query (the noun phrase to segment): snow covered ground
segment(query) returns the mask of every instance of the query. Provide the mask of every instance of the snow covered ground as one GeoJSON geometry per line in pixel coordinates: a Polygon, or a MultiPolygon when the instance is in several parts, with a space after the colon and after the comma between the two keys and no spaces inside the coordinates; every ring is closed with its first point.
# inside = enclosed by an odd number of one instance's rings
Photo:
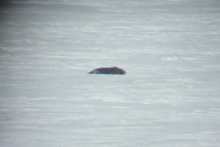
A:
{"type": "Polygon", "coordinates": [[[220,18],[220,2],[216,0],[206,0],[202,2],[198,0],[169,0],[165,1],[157,0],[130,0],[126,1],[120,0],[103,1],[95,0],[46,0],[25,0],[21,1],[11,0],[10,4],[2,6],[0,12],[0,147],[74,147],[169,147],[220,147],[220,141],[220,18]],[[127,71],[126,75],[91,75],[87,73],[96,67],[117,66],[127,71]]]}

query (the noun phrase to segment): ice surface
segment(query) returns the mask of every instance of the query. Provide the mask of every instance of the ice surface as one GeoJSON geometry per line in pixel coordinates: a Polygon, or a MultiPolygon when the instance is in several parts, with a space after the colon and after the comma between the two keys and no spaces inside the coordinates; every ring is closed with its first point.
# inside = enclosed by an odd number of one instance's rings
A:
{"type": "Polygon", "coordinates": [[[167,1],[153,0],[122,1],[118,0],[108,1],[83,1],[59,0],[37,1],[28,0],[20,1],[11,0],[8,4],[0,9],[0,138],[0,147],[40,147],[44,146],[57,147],[63,146],[68,147],[101,147],[105,146],[124,147],[144,147],[148,146],[155,147],[169,147],[173,146],[184,147],[216,147],[220,146],[220,41],[219,2],[214,0],[194,1],[187,0],[183,1],[173,0],[167,1]],[[87,74],[90,70],[99,67],[111,67],[118,66],[126,71],[126,75],[93,75],[87,74]]]}

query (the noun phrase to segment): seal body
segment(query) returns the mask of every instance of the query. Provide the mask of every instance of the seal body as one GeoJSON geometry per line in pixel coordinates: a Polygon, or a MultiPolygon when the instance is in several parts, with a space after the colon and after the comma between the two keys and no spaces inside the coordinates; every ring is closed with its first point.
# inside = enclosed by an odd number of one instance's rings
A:
{"type": "Polygon", "coordinates": [[[95,69],[88,73],[89,74],[125,74],[126,72],[124,70],[117,67],[103,67],[95,69]]]}

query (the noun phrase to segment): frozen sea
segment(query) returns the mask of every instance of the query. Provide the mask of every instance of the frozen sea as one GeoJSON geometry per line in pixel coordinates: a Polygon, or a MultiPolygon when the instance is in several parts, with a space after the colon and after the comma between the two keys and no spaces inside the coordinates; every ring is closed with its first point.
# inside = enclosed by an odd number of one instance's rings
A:
{"type": "Polygon", "coordinates": [[[220,147],[220,0],[214,0],[99,0],[8,0],[0,5],[0,147],[7,147],[220,147]],[[127,71],[126,75],[91,75],[87,73],[96,67],[117,66],[127,71]]]}

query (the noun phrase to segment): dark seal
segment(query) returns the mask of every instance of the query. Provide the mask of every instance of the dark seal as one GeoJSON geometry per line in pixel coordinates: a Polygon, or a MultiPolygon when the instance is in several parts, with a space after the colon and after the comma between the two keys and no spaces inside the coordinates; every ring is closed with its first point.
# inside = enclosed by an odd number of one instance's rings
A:
{"type": "Polygon", "coordinates": [[[89,74],[125,74],[126,72],[124,70],[117,67],[103,67],[95,69],[88,73],[89,74]]]}

